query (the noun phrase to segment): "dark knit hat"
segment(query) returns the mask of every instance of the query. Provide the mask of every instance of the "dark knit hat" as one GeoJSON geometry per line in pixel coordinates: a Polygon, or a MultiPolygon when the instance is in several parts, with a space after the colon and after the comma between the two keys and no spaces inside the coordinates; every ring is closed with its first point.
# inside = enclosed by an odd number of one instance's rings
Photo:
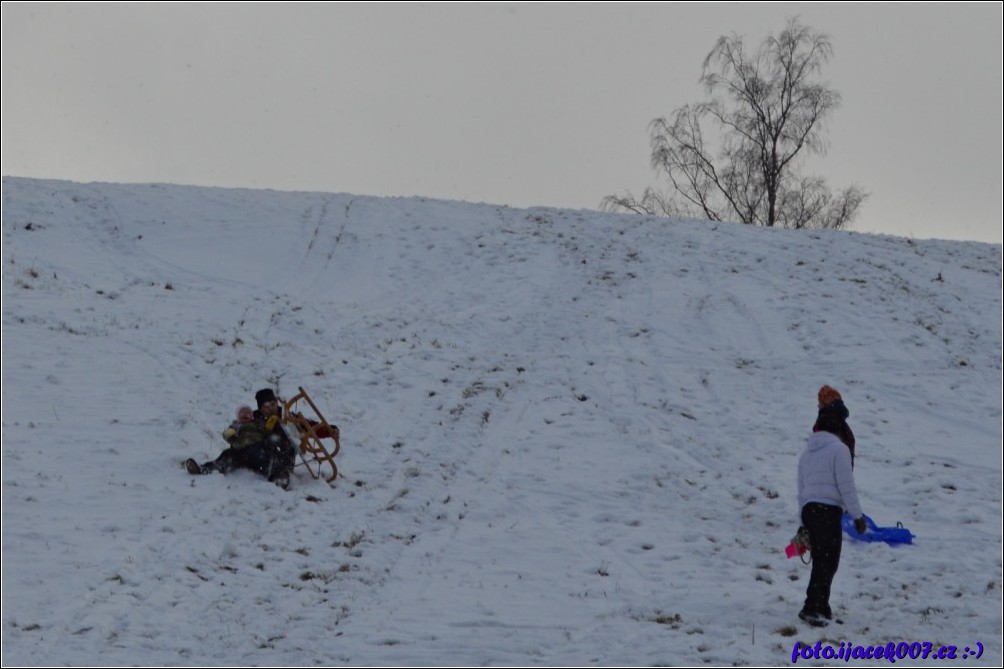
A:
{"type": "Polygon", "coordinates": [[[259,409],[261,408],[263,404],[269,401],[279,401],[271,388],[266,388],[258,391],[255,396],[259,409]]]}

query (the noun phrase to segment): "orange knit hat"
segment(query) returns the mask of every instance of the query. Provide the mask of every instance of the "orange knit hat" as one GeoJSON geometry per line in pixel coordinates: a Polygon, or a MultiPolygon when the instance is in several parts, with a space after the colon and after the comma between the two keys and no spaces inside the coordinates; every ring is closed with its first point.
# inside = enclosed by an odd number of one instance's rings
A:
{"type": "Polygon", "coordinates": [[[834,402],[843,399],[838,391],[827,385],[825,385],[818,391],[818,403],[819,407],[826,407],[834,402]]]}

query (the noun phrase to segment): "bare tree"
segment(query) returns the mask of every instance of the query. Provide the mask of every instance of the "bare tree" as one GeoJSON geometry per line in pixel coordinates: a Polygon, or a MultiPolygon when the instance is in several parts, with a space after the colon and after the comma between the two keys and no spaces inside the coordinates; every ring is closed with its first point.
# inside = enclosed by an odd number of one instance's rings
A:
{"type": "Polygon", "coordinates": [[[710,100],[677,109],[671,120],[656,118],[650,125],[653,169],[667,177],[673,190],[669,194],[648,188],[639,200],[630,194],[604,197],[601,207],[613,211],[622,210],[659,215],[699,217],[714,221],[737,220],[745,224],[791,228],[843,228],[853,220],[867,194],[855,185],[833,195],[821,178],[798,176],[796,169],[803,154],[826,154],[825,122],[839,104],[839,94],[814,80],[833,54],[829,38],[791,19],[779,36],[769,36],[756,54],[747,54],[740,36],[721,37],[705,60],[701,79],[710,100]],[[720,131],[715,139],[707,139],[701,127],[711,123],[720,131]]]}

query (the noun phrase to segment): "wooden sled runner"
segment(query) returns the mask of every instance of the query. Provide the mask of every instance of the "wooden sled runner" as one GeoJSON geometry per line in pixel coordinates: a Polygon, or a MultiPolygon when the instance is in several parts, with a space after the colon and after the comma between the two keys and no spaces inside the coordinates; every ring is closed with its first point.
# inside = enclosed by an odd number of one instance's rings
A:
{"type": "Polygon", "coordinates": [[[340,436],[337,429],[328,423],[302,386],[298,388],[298,393],[288,400],[283,401],[283,422],[295,427],[300,436],[299,453],[301,462],[314,479],[320,479],[322,472],[322,468],[326,462],[332,473],[324,479],[330,484],[337,478],[338,472],[334,458],[340,451],[340,436]],[[306,402],[316,418],[309,419],[293,408],[301,400],[306,402]],[[331,451],[323,444],[320,435],[330,435],[334,442],[334,447],[331,451]]]}

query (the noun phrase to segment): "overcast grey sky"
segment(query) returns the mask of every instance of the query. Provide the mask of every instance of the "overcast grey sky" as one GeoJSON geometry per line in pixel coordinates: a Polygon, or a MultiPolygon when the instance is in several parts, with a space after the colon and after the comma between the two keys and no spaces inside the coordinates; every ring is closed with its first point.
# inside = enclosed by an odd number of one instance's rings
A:
{"type": "Polygon", "coordinates": [[[856,183],[871,193],[852,230],[913,236],[1002,242],[1002,6],[1000,2],[935,4],[819,3],[479,4],[187,3],[4,3],[2,7],[2,174],[81,181],[151,182],[437,198],[509,205],[596,209],[604,196],[659,184],[649,165],[648,123],[704,96],[698,82],[703,60],[721,34],[745,34],[749,48],[781,30],[790,15],[831,36],[835,53],[822,78],[843,97],[829,127],[830,152],[805,164],[804,172],[822,175],[835,190],[856,183]]]}

